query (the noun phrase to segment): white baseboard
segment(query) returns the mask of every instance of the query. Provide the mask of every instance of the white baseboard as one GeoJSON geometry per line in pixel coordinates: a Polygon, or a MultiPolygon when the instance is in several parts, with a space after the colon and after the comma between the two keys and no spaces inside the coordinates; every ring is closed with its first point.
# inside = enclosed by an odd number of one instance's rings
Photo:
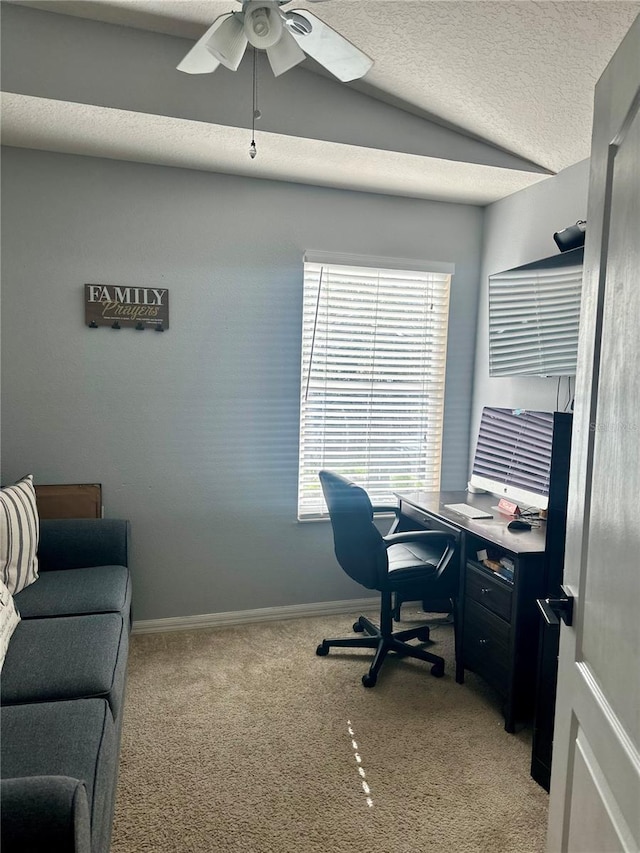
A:
{"type": "Polygon", "coordinates": [[[264,608],[250,610],[226,612],[149,620],[133,621],[132,632],[137,634],[175,631],[227,626],[304,617],[338,615],[344,613],[353,613],[357,615],[362,611],[375,611],[379,609],[379,598],[366,598],[349,600],[264,608]]]}

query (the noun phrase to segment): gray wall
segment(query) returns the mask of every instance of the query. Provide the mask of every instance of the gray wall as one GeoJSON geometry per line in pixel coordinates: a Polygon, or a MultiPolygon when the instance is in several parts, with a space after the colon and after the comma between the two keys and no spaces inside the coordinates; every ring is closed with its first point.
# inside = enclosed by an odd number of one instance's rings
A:
{"type": "Polygon", "coordinates": [[[8,148],[3,150],[2,391],[3,483],[32,471],[37,482],[102,482],[107,515],[132,519],[136,619],[141,620],[362,597],[363,592],[340,571],[333,557],[329,524],[295,523],[303,250],[310,249],[454,262],[445,419],[443,488],[460,488],[466,480],[483,211],[479,208],[355,193],[152,166],[8,148]],[[171,328],[164,333],[88,328],[83,325],[83,283],[169,287],[171,328]]]}
{"type": "MultiPolygon", "coordinates": [[[[483,406],[497,406],[549,411],[555,410],[558,390],[558,378],[516,377],[489,377],[488,340],[488,278],[490,274],[553,255],[559,252],[552,234],[582,219],[586,219],[589,170],[589,161],[585,160],[551,178],[490,205],[485,210],[482,266],[481,272],[471,431],[471,454],[473,454],[480,415],[483,406]]],[[[564,410],[567,399],[568,384],[566,379],[561,380],[559,409],[564,410]]]]}

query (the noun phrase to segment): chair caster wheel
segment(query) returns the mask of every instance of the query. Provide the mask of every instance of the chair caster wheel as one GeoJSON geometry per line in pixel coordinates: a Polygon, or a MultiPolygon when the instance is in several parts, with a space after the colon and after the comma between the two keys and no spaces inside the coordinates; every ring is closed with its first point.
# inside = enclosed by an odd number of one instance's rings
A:
{"type": "Polygon", "coordinates": [[[433,676],[439,678],[444,676],[444,665],[438,663],[433,665],[430,671],[433,676]]]}
{"type": "Polygon", "coordinates": [[[359,633],[361,633],[365,631],[364,627],[360,622],[358,619],[353,625],[352,627],[354,632],[359,633]]]}
{"type": "Polygon", "coordinates": [[[365,688],[371,688],[375,686],[378,677],[367,674],[362,677],[362,682],[365,688]]]}
{"type": "Polygon", "coordinates": [[[319,644],[316,649],[316,655],[320,656],[324,656],[328,655],[329,651],[329,646],[327,645],[323,642],[324,643],[319,644]]]}
{"type": "Polygon", "coordinates": [[[417,639],[421,642],[428,642],[430,638],[430,631],[428,625],[423,628],[419,630],[421,631],[416,635],[417,639]]]}

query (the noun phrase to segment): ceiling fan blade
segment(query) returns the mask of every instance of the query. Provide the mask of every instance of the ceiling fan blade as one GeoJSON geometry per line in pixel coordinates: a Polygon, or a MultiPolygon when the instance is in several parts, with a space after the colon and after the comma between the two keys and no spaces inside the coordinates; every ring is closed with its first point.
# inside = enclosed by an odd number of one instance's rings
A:
{"type": "Polygon", "coordinates": [[[185,56],[177,67],[177,70],[191,74],[201,74],[210,73],[216,70],[220,63],[207,49],[207,45],[212,35],[232,13],[227,13],[217,18],[210,27],[185,56]]]}
{"type": "Polygon", "coordinates": [[[290,32],[303,50],[321,65],[343,82],[348,82],[363,77],[373,65],[373,60],[343,36],[334,30],[312,13],[303,9],[295,9],[292,13],[307,20],[312,29],[307,33],[301,32],[301,28],[289,27],[290,32]]]}

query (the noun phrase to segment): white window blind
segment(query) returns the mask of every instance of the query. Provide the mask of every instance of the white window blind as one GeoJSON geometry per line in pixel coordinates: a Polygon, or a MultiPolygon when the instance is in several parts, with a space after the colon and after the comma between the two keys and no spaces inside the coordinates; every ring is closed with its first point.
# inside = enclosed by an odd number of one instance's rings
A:
{"type": "Polygon", "coordinates": [[[327,512],[317,473],[324,467],[354,479],[368,491],[373,503],[395,503],[393,491],[405,489],[439,490],[450,280],[449,273],[313,262],[305,259],[301,386],[301,409],[298,514],[300,519],[326,516],[327,512]]]}
{"type": "Polygon", "coordinates": [[[561,376],[575,375],[577,356],[582,276],[582,265],[542,270],[515,270],[490,276],[489,340],[490,344],[490,376],[510,375],[561,376]]]}

